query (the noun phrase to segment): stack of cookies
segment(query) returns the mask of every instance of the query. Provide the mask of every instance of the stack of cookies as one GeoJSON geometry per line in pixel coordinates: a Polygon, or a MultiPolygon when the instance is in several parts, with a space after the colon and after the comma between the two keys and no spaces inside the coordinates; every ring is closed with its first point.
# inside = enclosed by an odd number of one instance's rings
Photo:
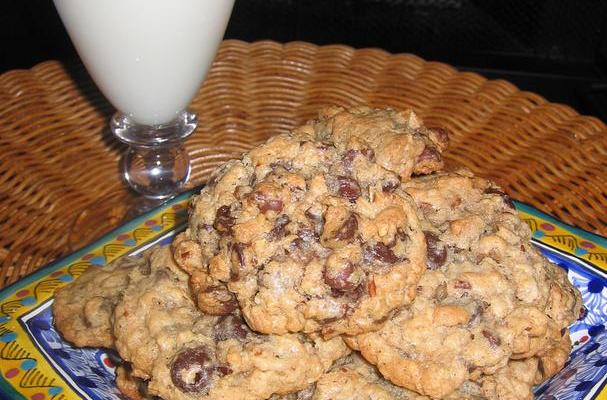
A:
{"type": "Polygon", "coordinates": [[[238,159],[223,165],[190,204],[188,229],[176,238],[171,249],[158,247],[141,258],[125,258],[105,268],[86,271],[76,282],[57,293],[54,308],[56,326],[74,345],[114,348],[126,363],[119,369],[117,383],[122,392],[134,399],[149,395],[171,399],[486,399],[532,399],[532,387],[561,370],[571,349],[568,328],[581,308],[581,296],[569,283],[565,272],[547,261],[530,244],[530,230],[518,217],[511,200],[498,186],[465,170],[443,172],[442,154],[449,139],[445,130],[425,128],[413,112],[359,108],[351,109],[329,108],[313,121],[291,133],[276,136],[238,159]]]}

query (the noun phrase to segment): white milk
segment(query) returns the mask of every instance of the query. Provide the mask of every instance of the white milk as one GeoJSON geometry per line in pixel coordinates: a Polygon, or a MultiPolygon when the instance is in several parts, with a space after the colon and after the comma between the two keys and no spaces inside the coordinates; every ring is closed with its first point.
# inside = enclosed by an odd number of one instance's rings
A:
{"type": "Polygon", "coordinates": [[[153,125],[169,122],[181,111],[186,108],[198,90],[213,60],[229,19],[234,0],[54,0],[55,5],[77,50],[87,69],[102,92],[117,109],[130,116],[138,123],[153,125]]]}

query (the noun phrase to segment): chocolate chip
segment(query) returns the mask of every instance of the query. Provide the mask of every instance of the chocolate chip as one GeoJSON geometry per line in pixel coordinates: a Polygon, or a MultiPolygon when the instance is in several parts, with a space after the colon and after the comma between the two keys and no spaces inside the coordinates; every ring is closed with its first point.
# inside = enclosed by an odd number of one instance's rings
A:
{"type": "Polygon", "coordinates": [[[293,167],[293,163],[292,160],[278,160],[273,162],[269,165],[272,170],[277,170],[275,169],[281,168],[285,169],[287,171],[291,171],[293,167]]]}
{"type": "Polygon", "coordinates": [[[501,339],[497,336],[491,332],[487,330],[482,330],[482,332],[483,336],[487,339],[489,343],[492,348],[496,348],[497,346],[501,345],[501,339]]]}
{"type": "Polygon", "coordinates": [[[333,289],[343,292],[351,291],[357,288],[360,282],[356,279],[352,279],[355,271],[355,267],[352,263],[348,262],[341,265],[337,268],[325,268],[323,276],[325,283],[333,289]]]}
{"type": "Polygon", "coordinates": [[[430,130],[434,132],[438,141],[442,143],[448,143],[449,139],[449,132],[447,129],[439,127],[435,127],[433,128],[427,128],[430,130]]]}
{"type": "Polygon", "coordinates": [[[426,146],[420,155],[418,156],[417,161],[418,163],[430,161],[439,161],[441,160],[441,156],[439,151],[434,147],[430,146],[426,146]]]}
{"type": "Polygon", "coordinates": [[[439,268],[445,263],[447,256],[447,251],[446,247],[434,233],[428,231],[424,231],[425,240],[427,248],[427,269],[434,270],[439,268]]]}
{"type": "Polygon", "coordinates": [[[360,153],[365,156],[365,157],[371,161],[373,161],[375,158],[374,150],[370,148],[367,148],[360,150],[360,153]]]}
{"type": "Polygon", "coordinates": [[[240,272],[246,268],[246,259],[244,251],[246,247],[246,245],[242,243],[235,243],[232,247],[231,257],[230,280],[235,281],[239,280],[240,276],[240,272]]]}
{"type": "Polygon", "coordinates": [[[356,202],[356,200],[360,197],[361,193],[361,189],[358,183],[355,179],[349,177],[343,176],[337,176],[337,183],[338,185],[337,194],[342,197],[348,199],[352,203],[356,202]]]}
{"type": "Polygon", "coordinates": [[[228,365],[224,364],[219,364],[215,369],[219,374],[223,376],[231,374],[233,371],[228,365]]]}
{"type": "Polygon", "coordinates": [[[216,212],[215,220],[214,221],[213,226],[217,232],[221,235],[232,235],[232,228],[234,224],[235,218],[231,215],[231,211],[229,206],[225,205],[220,207],[216,212]]]}
{"type": "Polygon", "coordinates": [[[284,205],[281,199],[275,199],[267,197],[264,193],[260,192],[255,192],[251,195],[258,208],[260,212],[265,213],[269,211],[274,211],[278,213],[282,211],[284,205]]]}
{"type": "Polygon", "coordinates": [[[347,150],[342,159],[344,167],[347,171],[351,171],[353,164],[353,162],[357,155],[361,154],[361,155],[365,156],[368,160],[372,161],[376,158],[373,150],[369,148],[364,149],[360,150],[353,149],[347,150]]]}
{"type": "Polygon", "coordinates": [[[354,236],[358,228],[358,222],[356,217],[354,214],[350,214],[348,218],[344,222],[340,228],[335,232],[334,237],[336,240],[345,241],[350,241],[354,236]]]}
{"type": "Polygon", "coordinates": [[[511,198],[509,196],[505,196],[504,198],[503,196],[504,203],[511,209],[515,209],[515,205],[511,198]]]}
{"type": "Polygon", "coordinates": [[[563,336],[564,336],[567,331],[568,333],[568,328],[562,328],[560,332],[560,335],[563,336]]]}
{"type": "Polygon", "coordinates": [[[409,237],[407,233],[400,227],[398,227],[396,231],[396,236],[402,241],[404,241],[408,239],[409,237]]]}
{"type": "Polygon", "coordinates": [[[213,374],[216,370],[217,366],[212,363],[208,350],[205,346],[187,349],[178,354],[172,364],[170,370],[172,383],[183,392],[189,393],[198,392],[202,392],[207,389],[213,374]]]}
{"type": "Polygon", "coordinates": [[[250,332],[249,328],[244,321],[240,318],[233,315],[227,315],[220,318],[214,328],[214,337],[216,341],[222,341],[230,339],[236,339],[240,341],[244,340],[250,332]]]}
{"type": "Polygon", "coordinates": [[[504,192],[497,188],[493,187],[488,187],[482,192],[485,194],[495,194],[501,196],[507,195],[504,192]]]}
{"type": "Polygon", "coordinates": [[[275,220],[273,228],[269,231],[269,239],[274,240],[279,239],[285,236],[286,232],[286,227],[290,222],[290,217],[285,214],[283,214],[275,220]]]}
{"type": "Polygon", "coordinates": [[[365,247],[363,253],[363,259],[367,262],[379,262],[389,264],[393,264],[401,261],[388,246],[381,242],[379,242],[373,245],[365,247]]]}
{"type": "MultiPolygon", "coordinates": [[[[344,291],[332,288],[331,289],[331,293],[333,297],[342,298],[347,298],[350,304],[355,302],[359,300],[364,295],[368,294],[368,286],[364,284],[360,284],[352,290],[348,291],[344,291]]],[[[343,314],[347,314],[353,309],[346,304],[341,305],[343,309],[343,314]]]]}
{"type": "Polygon", "coordinates": [[[472,287],[472,286],[469,282],[461,280],[456,280],[454,284],[454,288],[459,289],[471,289],[472,287]]]}
{"type": "Polygon", "coordinates": [[[343,155],[342,160],[344,167],[347,171],[351,171],[353,164],[353,162],[356,156],[359,152],[357,151],[358,150],[350,149],[343,155]]]}
{"type": "Polygon", "coordinates": [[[232,313],[238,307],[238,303],[234,295],[230,292],[229,292],[225,286],[216,285],[210,286],[204,289],[202,296],[204,299],[204,304],[205,306],[203,311],[208,314],[215,315],[227,315],[232,313]]]}
{"type": "Polygon", "coordinates": [[[213,230],[213,225],[205,223],[202,223],[198,225],[198,229],[203,231],[210,232],[213,230]]]}
{"type": "Polygon", "coordinates": [[[489,187],[485,189],[483,193],[486,194],[495,194],[501,196],[504,202],[509,208],[513,209],[516,207],[515,206],[511,198],[504,192],[497,188],[491,187],[489,187]]]}

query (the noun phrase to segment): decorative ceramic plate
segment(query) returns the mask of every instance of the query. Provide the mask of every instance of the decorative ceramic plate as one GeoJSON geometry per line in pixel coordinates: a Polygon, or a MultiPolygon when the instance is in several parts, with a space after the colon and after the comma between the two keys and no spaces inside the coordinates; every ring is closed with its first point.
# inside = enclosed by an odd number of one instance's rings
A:
{"type": "MultiPolygon", "coordinates": [[[[49,399],[121,399],[120,394],[114,384],[114,368],[111,357],[105,350],[89,348],[85,349],[75,348],[63,341],[53,326],[51,307],[54,291],[74,280],[88,268],[99,268],[124,255],[135,254],[157,243],[168,245],[175,234],[183,230],[186,222],[187,203],[192,191],[178,197],[159,208],[126,224],[79,251],[42,269],[6,288],[0,292],[0,398],[42,400],[49,399]]],[[[604,329],[607,318],[607,239],[567,225],[522,203],[516,203],[520,216],[533,229],[533,242],[553,262],[568,270],[569,279],[580,289],[587,312],[570,328],[574,346],[571,356],[564,369],[549,381],[537,387],[535,391],[537,399],[607,399],[607,334],[604,329]]]]}

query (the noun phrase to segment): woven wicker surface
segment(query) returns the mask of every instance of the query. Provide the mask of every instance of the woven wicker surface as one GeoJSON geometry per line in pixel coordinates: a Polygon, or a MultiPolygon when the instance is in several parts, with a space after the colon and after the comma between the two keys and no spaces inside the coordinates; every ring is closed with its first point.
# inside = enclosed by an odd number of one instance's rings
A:
{"type": "MultiPolygon", "coordinates": [[[[521,91],[506,81],[487,80],[476,74],[459,72],[447,65],[425,61],[413,55],[393,55],[377,49],[354,50],[344,46],[317,46],[300,42],[285,44],[270,42],[247,43],[227,40],[222,46],[210,73],[191,107],[199,116],[199,128],[186,144],[193,160],[192,184],[201,184],[213,168],[274,134],[284,132],[315,116],[319,108],[331,104],[344,105],[367,104],[378,107],[413,108],[429,126],[444,126],[452,132],[450,149],[445,156],[449,165],[464,165],[481,175],[493,178],[515,198],[533,205],[566,222],[603,235],[607,234],[607,196],[605,192],[607,177],[607,127],[596,118],[581,116],[569,107],[548,102],[536,94],[521,91]]],[[[0,287],[7,285],[48,262],[85,244],[120,223],[130,196],[119,178],[118,163],[123,148],[107,130],[107,123],[113,109],[102,97],[81,67],[66,67],[56,62],[46,62],[28,70],[9,71],[0,77],[0,287]]]]}

